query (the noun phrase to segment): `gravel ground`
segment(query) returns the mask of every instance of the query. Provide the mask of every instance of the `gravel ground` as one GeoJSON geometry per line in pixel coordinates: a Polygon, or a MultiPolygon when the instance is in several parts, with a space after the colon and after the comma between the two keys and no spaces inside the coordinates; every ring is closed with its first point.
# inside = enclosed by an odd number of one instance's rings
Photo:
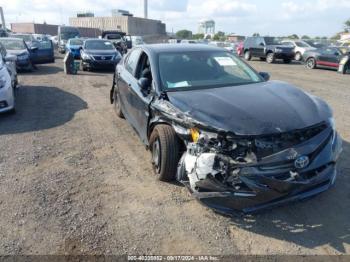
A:
{"type": "Polygon", "coordinates": [[[339,131],[344,139],[344,152],[339,163],[339,177],[334,188],[310,200],[289,205],[252,216],[225,217],[217,214],[201,205],[189,195],[186,189],[178,185],[159,182],[155,179],[150,162],[150,156],[128,123],[117,118],[108,100],[112,77],[110,73],[81,72],[75,76],[64,76],[61,59],[57,59],[56,64],[40,65],[36,73],[24,73],[20,75],[21,86],[17,99],[17,115],[0,115],[0,254],[191,254],[210,254],[214,255],[237,254],[331,254],[350,253],[350,179],[349,175],[350,137],[350,76],[344,76],[328,70],[307,70],[301,65],[268,64],[258,61],[250,62],[257,70],[271,72],[272,78],[290,82],[313,94],[322,97],[333,107],[339,131]]]}

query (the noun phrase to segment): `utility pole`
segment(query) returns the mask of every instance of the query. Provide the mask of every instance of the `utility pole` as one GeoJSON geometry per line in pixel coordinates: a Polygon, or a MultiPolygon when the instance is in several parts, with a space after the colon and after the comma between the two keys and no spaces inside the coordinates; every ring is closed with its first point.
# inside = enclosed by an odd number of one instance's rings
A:
{"type": "Polygon", "coordinates": [[[144,18],[146,18],[147,20],[148,16],[148,0],[144,0],[144,18]]]}
{"type": "Polygon", "coordinates": [[[2,28],[6,30],[5,18],[4,17],[3,9],[4,8],[0,7],[0,13],[2,25],[2,28]]]}

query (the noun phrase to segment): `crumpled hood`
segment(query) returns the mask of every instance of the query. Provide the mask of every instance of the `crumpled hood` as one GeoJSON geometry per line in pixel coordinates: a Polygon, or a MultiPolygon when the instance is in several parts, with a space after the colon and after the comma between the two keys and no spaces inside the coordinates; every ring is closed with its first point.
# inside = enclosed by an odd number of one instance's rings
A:
{"type": "Polygon", "coordinates": [[[297,88],[284,82],[276,81],[268,81],[268,82],[246,85],[190,91],[172,92],[167,93],[170,103],[188,116],[210,127],[234,133],[238,135],[260,135],[271,134],[305,128],[328,120],[332,115],[331,110],[327,104],[320,99],[308,94],[297,88]]]}

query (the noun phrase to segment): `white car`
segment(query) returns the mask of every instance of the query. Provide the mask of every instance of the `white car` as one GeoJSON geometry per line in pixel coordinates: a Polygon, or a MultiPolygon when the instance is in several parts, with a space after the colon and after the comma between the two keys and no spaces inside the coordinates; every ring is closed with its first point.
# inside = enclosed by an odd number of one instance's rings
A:
{"type": "Polygon", "coordinates": [[[0,113],[7,112],[15,112],[15,88],[11,79],[11,77],[4,58],[0,55],[0,113]]]}
{"type": "Polygon", "coordinates": [[[281,43],[288,46],[294,47],[295,56],[295,60],[297,61],[301,61],[303,58],[304,53],[307,51],[315,50],[316,48],[313,47],[304,41],[302,40],[283,40],[281,43]]]}
{"type": "MultiPolygon", "coordinates": [[[[17,56],[16,55],[12,55],[8,53],[4,45],[0,42],[0,57],[4,58],[3,61],[4,61],[7,68],[11,77],[11,81],[13,86],[16,88],[18,83],[17,68],[16,64],[17,58],[17,56]]],[[[5,39],[10,39],[8,38],[7,38],[5,39]]]]}

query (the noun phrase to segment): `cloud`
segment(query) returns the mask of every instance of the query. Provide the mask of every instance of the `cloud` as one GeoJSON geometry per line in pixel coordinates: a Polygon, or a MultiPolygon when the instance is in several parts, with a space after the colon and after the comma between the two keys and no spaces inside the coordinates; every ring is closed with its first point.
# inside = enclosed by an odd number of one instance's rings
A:
{"type": "MultiPolygon", "coordinates": [[[[263,1],[259,0],[149,0],[149,16],[154,19],[161,20],[166,23],[169,31],[174,27],[174,31],[185,28],[195,31],[197,30],[199,20],[207,18],[216,20],[218,30],[249,35],[257,31],[263,34],[287,34],[291,33],[306,34],[333,34],[340,30],[344,21],[349,18],[350,10],[350,0],[267,0],[263,1]]],[[[136,16],[143,16],[143,0],[121,0],[117,1],[101,0],[0,0],[0,5],[4,8],[5,16],[7,23],[17,22],[29,22],[34,21],[40,23],[45,22],[55,24],[68,23],[68,18],[80,11],[89,11],[94,12],[96,16],[111,16],[111,9],[127,9],[136,16]]]]}
{"type": "Polygon", "coordinates": [[[150,8],[152,8],[157,11],[165,11],[180,12],[184,12],[187,10],[188,2],[190,1],[186,0],[175,0],[177,1],[170,0],[172,1],[166,0],[151,0],[149,1],[148,1],[150,8]]]}

